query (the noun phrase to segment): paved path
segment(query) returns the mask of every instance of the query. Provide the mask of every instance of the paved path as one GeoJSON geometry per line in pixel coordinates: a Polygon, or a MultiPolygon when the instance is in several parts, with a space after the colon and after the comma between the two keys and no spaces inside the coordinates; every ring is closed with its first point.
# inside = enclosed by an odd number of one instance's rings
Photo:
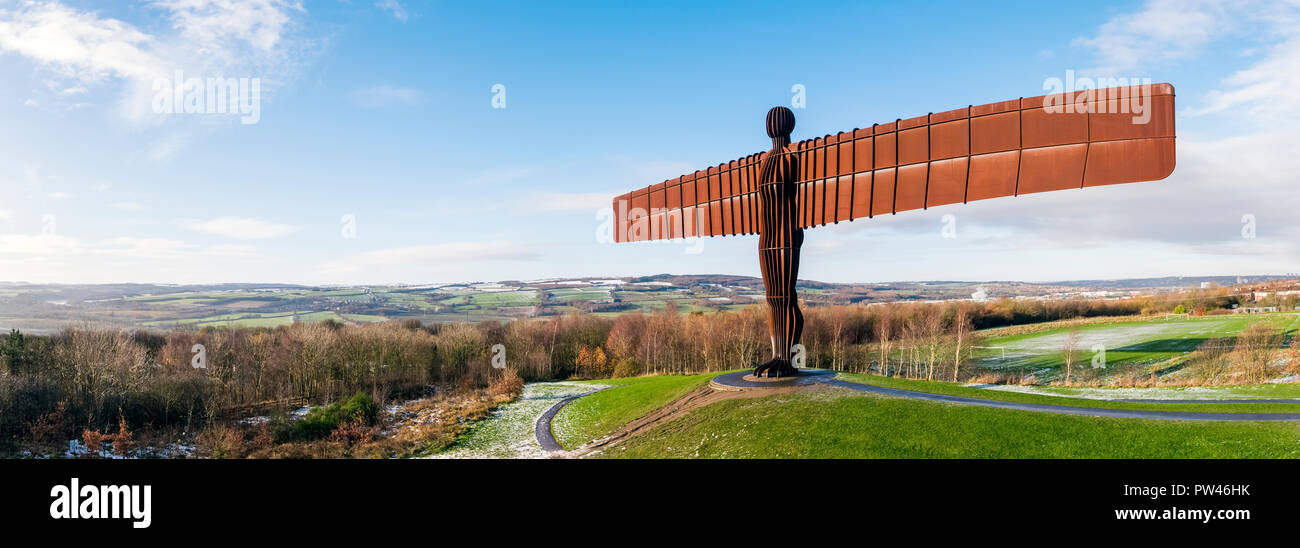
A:
{"type": "MultiPolygon", "coordinates": [[[[837,379],[834,371],[803,369],[798,376],[786,382],[757,382],[744,379],[747,371],[731,373],[715,377],[712,384],[723,389],[753,389],[782,386],[793,386],[817,383],[858,391],[901,397],[950,403],[1065,414],[1108,417],[1169,420],[1246,421],[1269,421],[1300,420],[1300,413],[1234,413],[1158,411],[1093,408],[1062,405],[1020,403],[940,394],[875,386],[837,379]]],[[[1164,403],[1183,403],[1182,401],[1152,400],[1164,403]]]]}
{"type": "Polygon", "coordinates": [[[535,424],[535,437],[542,450],[548,452],[563,451],[564,449],[555,438],[552,431],[552,422],[555,415],[565,406],[577,399],[611,387],[603,387],[589,392],[567,397],[556,403],[540,416],[535,424]]]}

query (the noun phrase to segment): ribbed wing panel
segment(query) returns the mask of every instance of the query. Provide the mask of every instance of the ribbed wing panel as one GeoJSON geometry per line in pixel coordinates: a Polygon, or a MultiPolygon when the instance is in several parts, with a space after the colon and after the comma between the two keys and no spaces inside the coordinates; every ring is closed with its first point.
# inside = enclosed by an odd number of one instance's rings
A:
{"type": "MultiPolygon", "coordinates": [[[[1163,179],[1175,166],[1174,89],[1167,83],[1015,99],[926,115],[793,143],[787,153],[800,155],[799,226],[804,228],[884,214],[1004,196],[1163,179]]],[[[757,233],[757,170],[762,152],[625,194],[613,199],[616,242],[757,233]]]]}

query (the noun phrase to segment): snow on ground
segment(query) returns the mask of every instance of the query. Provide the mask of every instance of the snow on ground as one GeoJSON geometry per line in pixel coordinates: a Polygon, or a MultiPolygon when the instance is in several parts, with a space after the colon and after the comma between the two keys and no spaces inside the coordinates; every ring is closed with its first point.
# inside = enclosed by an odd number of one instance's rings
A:
{"type": "MultiPolygon", "coordinates": [[[[148,446],[132,450],[129,456],[121,456],[113,453],[110,442],[105,442],[102,447],[97,457],[108,459],[137,459],[158,458],[162,459],[181,458],[187,458],[193,456],[195,451],[194,445],[174,442],[161,447],[148,446]]],[[[69,440],[69,446],[62,456],[66,458],[78,458],[84,456],[90,451],[80,440],[69,440]]],[[[35,458],[49,458],[48,454],[35,458]]],[[[28,453],[29,457],[35,456],[28,453]]]]}
{"type": "MultiPolygon", "coordinates": [[[[1246,326],[1240,316],[1221,316],[1187,320],[1153,321],[1138,325],[1126,323],[1112,325],[1084,326],[1078,332],[1077,348],[1088,352],[1096,345],[1103,345],[1108,351],[1175,352],[1190,352],[1207,339],[1232,337],[1246,326]]],[[[1059,355],[1069,334],[1068,330],[1058,330],[1052,333],[1033,334],[1010,341],[1000,343],[995,336],[987,345],[1005,347],[1005,360],[1000,360],[998,355],[982,357],[979,361],[982,366],[995,369],[1017,367],[1039,356],[1052,354],[1059,355]]],[[[1293,323],[1300,323],[1299,315],[1293,323]]]]}
{"type": "Polygon", "coordinates": [[[466,434],[448,449],[428,458],[545,458],[551,455],[542,450],[535,438],[535,424],[538,418],[554,404],[567,397],[591,392],[604,386],[569,382],[527,383],[520,397],[515,401],[501,406],[487,418],[477,424],[466,434]]]}
{"type": "Polygon", "coordinates": [[[1246,386],[1120,388],[1068,388],[1012,385],[981,385],[968,386],[991,390],[1099,400],[1131,399],[1204,400],[1240,400],[1276,398],[1277,394],[1267,393],[1251,394],[1258,389],[1246,386]]]}

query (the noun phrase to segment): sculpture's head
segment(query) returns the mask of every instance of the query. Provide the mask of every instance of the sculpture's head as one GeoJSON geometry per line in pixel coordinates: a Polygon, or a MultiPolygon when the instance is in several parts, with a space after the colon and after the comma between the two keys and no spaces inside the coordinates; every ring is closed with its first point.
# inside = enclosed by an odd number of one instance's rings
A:
{"type": "Polygon", "coordinates": [[[766,122],[766,131],[770,138],[777,139],[783,139],[788,140],[795,126],[795,118],[792,111],[788,108],[783,106],[778,106],[773,108],[767,113],[766,122]]]}

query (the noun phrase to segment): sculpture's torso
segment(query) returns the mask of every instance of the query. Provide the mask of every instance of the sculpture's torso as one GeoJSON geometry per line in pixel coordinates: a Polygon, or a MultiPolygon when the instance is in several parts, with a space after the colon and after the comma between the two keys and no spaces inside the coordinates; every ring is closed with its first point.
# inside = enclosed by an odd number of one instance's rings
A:
{"type": "Polygon", "coordinates": [[[797,228],[794,216],[797,211],[797,184],[799,169],[797,153],[789,150],[789,145],[767,152],[761,160],[758,179],[760,202],[763,213],[759,217],[760,248],[791,247],[795,245],[796,231],[801,236],[802,230],[797,228]]]}

